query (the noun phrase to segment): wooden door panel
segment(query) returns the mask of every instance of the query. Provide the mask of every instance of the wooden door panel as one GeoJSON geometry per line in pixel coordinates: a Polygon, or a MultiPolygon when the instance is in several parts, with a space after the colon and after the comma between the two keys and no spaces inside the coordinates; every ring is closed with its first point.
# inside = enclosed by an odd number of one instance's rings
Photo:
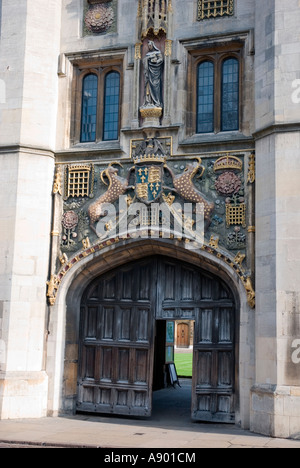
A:
{"type": "Polygon", "coordinates": [[[115,364],[116,364],[117,371],[116,382],[118,383],[122,383],[129,384],[129,375],[130,353],[130,349],[126,349],[118,348],[117,351],[117,360],[115,364]]]}
{"type": "Polygon", "coordinates": [[[176,298],[175,292],[176,290],[176,272],[175,265],[171,264],[165,264],[164,268],[163,269],[163,274],[161,275],[162,279],[162,290],[164,298],[164,300],[174,301],[176,298]]]}
{"type": "Polygon", "coordinates": [[[218,354],[217,365],[218,363],[218,376],[217,387],[218,387],[227,388],[225,387],[232,388],[233,386],[233,372],[232,367],[233,357],[233,353],[230,351],[219,351],[218,354]]]}
{"type": "Polygon", "coordinates": [[[87,310],[87,317],[85,327],[85,337],[91,339],[96,339],[97,335],[98,312],[98,307],[89,307],[87,310]]]}
{"type": "Polygon", "coordinates": [[[148,362],[148,354],[149,354],[148,350],[139,349],[135,349],[135,356],[134,360],[135,364],[134,371],[134,383],[139,384],[143,383],[144,384],[148,383],[147,382],[148,362]]]}
{"type": "Polygon", "coordinates": [[[219,333],[219,343],[227,343],[231,344],[233,343],[234,323],[232,319],[232,309],[226,308],[220,308],[219,313],[219,327],[218,325],[219,333]]]}
{"type": "Polygon", "coordinates": [[[201,299],[204,300],[211,300],[213,296],[213,282],[211,278],[204,276],[202,276],[201,279],[201,299]]]}
{"type": "Polygon", "coordinates": [[[230,423],[234,422],[234,382],[235,368],[234,345],[234,332],[235,316],[233,308],[224,308],[215,306],[209,309],[197,309],[194,342],[193,379],[192,412],[192,419],[197,420],[230,423]]]}
{"type": "Polygon", "coordinates": [[[105,340],[113,340],[114,336],[114,322],[115,308],[113,307],[103,307],[103,315],[102,313],[103,319],[102,325],[103,334],[102,339],[105,340]]]}
{"type": "Polygon", "coordinates": [[[213,310],[209,309],[203,309],[205,310],[200,310],[199,315],[199,330],[198,343],[208,343],[208,344],[213,342],[213,310]]]}
{"type": "MultiPolygon", "coordinates": [[[[152,273],[148,266],[144,266],[142,265],[139,272],[139,277],[136,277],[134,281],[138,282],[137,293],[137,297],[139,301],[149,301],[149,303],[152,299],[152,295],[153,291],[150,290],[155,287],[155,279],[151,273],[152,273]]],[[[156,270],[156,265],[154,267],[156,270]]]]}
{"type": "Polygon", "coordinates": [[[117,284],[117,277],[115,276],[111,277],[113,278],[109,278],[105,280],[104,280],[102,288],[103,294],[102,298],[104,299],[102,300],[109,299],[115,299],[118,291],[117,284]]]}
{"type": "Polygon", "coordinates": [[[194,357],[197,363],[196,374],[195,378],[197,387],[206,388],[212,388],[212,367],[213,355],[212,351],[196,351],[194,357]]]}
{"type": "Polygon", "coordinates": [[[189,269],[181,268],[180,276],[181,278],[181,284],[180,299],[183,301],[189,301],[194,299],[194,293],[193,282],[195,273],[194,271],[189,269]]]}
{"type": "Polygon", "coordinates": [[[137,308],[136,315],[136,330],[137,334],[136,339],[137,342],[149,343],[149,314],[150,310],[149,309],[137,308]]]}
{"type": "Polygon", "coordinates": [[[101,382],[111,383],[112,381],[112,375],[113,353],[113,348],[102,346],[104,347],[100,347],[100,352],[99,350],[100,355],[99,362],[99,378],[101,382]]]}
{"type": "Polygon", "coordinates": [[[152,403],[153,336],[156,276],[156,267],[151,259],[141,264],[124,267],[96,281],[97,287],[93,284],[90,288],[92,296],[87,292],[85,304],[82,308],[81,327],[82,332],[81,343],[80,375],[78,382],[78,410],[102,413],[127,414],[139,416],[150,416],[152,403]]]}
{"type": "Polygon", "coordinates": [[[85,346],[83,352],[83,359],[85,372],[84,373],[84,378],[87,379],[93,380],[95,379],[95,375],[96,355],[96,348],[93,346],[85,346]]]}
{"type": "Polygon", "coordinates": [[[131,333],[132,308],[127,308],[119,307],[116,313],[115,324],[116,329],[115,334],[115,336],[117,341],[130,341],[131,333]]]}

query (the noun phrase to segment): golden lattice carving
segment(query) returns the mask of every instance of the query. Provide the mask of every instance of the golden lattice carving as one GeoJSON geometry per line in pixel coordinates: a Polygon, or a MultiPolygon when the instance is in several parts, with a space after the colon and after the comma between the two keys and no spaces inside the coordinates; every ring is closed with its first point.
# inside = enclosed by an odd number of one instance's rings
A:
{"type": "Polygon", "coordinates": [[[240,225],[245,228],[246,226],[246,203],[242,203],[237,205],[233,205],[227,204],[226,207],[226,221],[227,227],[231,226],[232,225],[236,225],[234,226],[240,225]]]}
{"type": "Polygon", "coordinates": [[[211,0],[198,0],[198,20],[201,20],[225,16],[230,16],[234,14],[234,0],[219,0],[215,1],[211,0]]]}
{"type": "Polygon", "coordinates": [[[65,198],[74,197],[90,197],[93,193],[94,177],[94,169],[93,165],[69,165],[66,171],[65,184],[65,198]]]}

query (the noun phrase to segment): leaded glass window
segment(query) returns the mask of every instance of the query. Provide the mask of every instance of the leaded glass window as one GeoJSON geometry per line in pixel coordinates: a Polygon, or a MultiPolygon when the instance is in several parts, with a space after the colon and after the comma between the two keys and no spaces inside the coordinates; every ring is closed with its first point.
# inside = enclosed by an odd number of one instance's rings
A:
{"type": "Polygon", "coordinates": [[[221,116],[221,131],[231,131],[239,129],[239,61],[234,58],[229,58],[224,61],[222,65],[222,93],[221,116]]]}
{"type": "Polygon", "coordinates": [[[80,142],[92,142],[96,140],[97,109],[98,82],[97,76],[93,74],[89,74],[83,79],[82,92],[82,105],[81,128],[81,135],[80,142]]]}
{"type": "Polygon", "coordinates": [[[111,72],[106,75],[105,79],[104,106],[104,129],[103,140],[117,140],[119,131],[119,109],[120,87],[120,74],[117,72],[111,72]]]}
{"type": "Polygon", "coordinates": [[[214,64],[209,61],[201,62],[198,68],[197,91],[197,133],[208,133],[214,131],[214,64]]]}

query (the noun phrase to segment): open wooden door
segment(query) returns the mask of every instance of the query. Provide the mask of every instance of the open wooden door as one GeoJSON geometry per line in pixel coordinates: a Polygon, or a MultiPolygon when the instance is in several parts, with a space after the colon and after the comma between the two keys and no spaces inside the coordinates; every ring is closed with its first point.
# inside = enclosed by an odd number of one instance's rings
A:
{"type": "MultiPolygon", "coordinates": [[[[153,368],[154,354],[154,330],[155,320],[165,323],[164,327],[158,327],[160,340],[165,338],[165,356],[157,357],[157,362],[173,363],[174,355],[174,320],[195,320],[192,404],[192,418],[196,420],[234,423],[235,373],[235,308],[232,293],[222,281],[194,266],[185,264],[176,260],[163,257],[152,257],[144,260],[121,267],[93,281],[84,294],[81,305],[80,344],[77,407],[78,411],[150,417],[152,406],[153,368]]],[[[157,386],[161,386],[161,374],[156,379],[157,386]]]]}
{"type": "Polygon", "coordinates": [[[94,281],[88,290],[82,303],[81,320],[81,342],[77,410],[86,412],[109,413],[124,415],[150,416],[152,407],[153,339],[154,312],[152,307],[155,303],[155,292],[156,271],[153,261],[149,261],[122,268],[94,281]]]}
{"type": "Polygon", "coordinates": [[[195,420],[228,423],[234,423],[234,381],[235,375],[234,330],[235,316],[233,307],[210,306],[209,308],[197,309],[194,342],[193,375],[192,410],[192,418],[195,420]]]}

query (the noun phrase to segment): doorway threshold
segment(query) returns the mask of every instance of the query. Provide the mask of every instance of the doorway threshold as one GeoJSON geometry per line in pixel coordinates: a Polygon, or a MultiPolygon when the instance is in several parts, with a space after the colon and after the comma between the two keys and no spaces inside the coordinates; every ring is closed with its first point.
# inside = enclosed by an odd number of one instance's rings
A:
{"type": "Polygon", "coordinates": [[[151,419],[152,421],[174,423],[177,425],[181,422],[183,423],[191,423],[191,403],[192,383],[192,379],[186,378],[180,378],[180,388],[177,384],[175,387],[172,386],[159,390],[153,392],[153,406],[151,419]]]}

